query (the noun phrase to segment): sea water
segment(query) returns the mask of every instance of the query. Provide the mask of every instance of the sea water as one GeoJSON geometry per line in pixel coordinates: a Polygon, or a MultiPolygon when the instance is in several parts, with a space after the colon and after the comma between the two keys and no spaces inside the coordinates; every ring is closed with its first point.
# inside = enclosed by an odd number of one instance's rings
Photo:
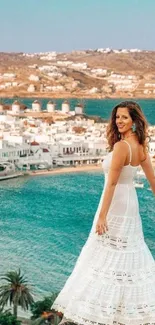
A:
{"type": "MultiPolygon", "coordinates": [[[[122,99],[80,99],[82,100],[76,99],[69,99],[70,107],[71,111],[73,111],[74,110],[76,105],[80,102],[84,105],[84,113],[88,115],[93,115],[100,116],[105,119],[109,119],[110,113],[113,107],[119,103],[122,99]]],[[[155,99],[132,99],[135,101],[140,105],[149,123],[155,125],[155,99]]],[[[25,98],[19,100],[24,104],[29,108],[33,107],[32,106],[32,102],[36,99],[34,98],[25,98]]],[[[62,103],[65,99],[54,99],[54,101],[56,105],[56,109],[60,110],[61,108],[62,103]]],[[[39,99],[40,102],[43,110],[46,109],[47,102],[52,99],[51,98],[49,99],[39,99]]],[[[13,99],[4,99],[5,103],[10,104],[15,100],[13,99]]],[[[124,99],[123,99],[124,102],[126,100],[124,99]]]]}
{"type": "MultiPolygon", "coordinates": [[[[101,194],[104,182],[104,177],[102,172],[81,172],[77,173],[43,176],[38,176],[14,179],[0,183],[0,209],[1,213],[0,224],[0,250],[1,254],[0,261],[0,266],[1,274],[7,271],[21,269],[26,276],[29,282],[34,285],[33,291],[36,299],[52,293],[60,291],[73,268],[77,258],[88,236],[101,194]]],[[[146,241],[154,257],[155,257],[155,227],[154,198],[152,192],[148,190],[149,187],[145,179],[144,189],[137,189],[139,200],[141,213],[146,241]]]]}

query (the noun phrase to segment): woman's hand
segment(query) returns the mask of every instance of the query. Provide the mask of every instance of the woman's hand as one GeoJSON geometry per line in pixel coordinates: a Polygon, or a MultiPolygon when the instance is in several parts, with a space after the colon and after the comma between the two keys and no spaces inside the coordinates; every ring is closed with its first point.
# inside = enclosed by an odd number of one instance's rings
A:
{"type": "Polygon", "coordinates": [[[106,218],[104,218],[104,219],[99,217],[96,225],[96,233],[99,235],[101,235],[107,231],[108,231],[108,228],[106,218]]]}

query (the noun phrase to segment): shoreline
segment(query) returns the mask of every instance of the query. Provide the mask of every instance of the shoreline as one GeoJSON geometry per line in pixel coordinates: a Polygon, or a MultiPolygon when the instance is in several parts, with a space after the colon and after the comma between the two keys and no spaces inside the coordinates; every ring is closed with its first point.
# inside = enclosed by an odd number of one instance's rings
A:
{"type": "MultiPolygon", "coordinates": [[[[141,96],[128,96],[125,94],[120,94],[111,96],[91,95],[93,96],[81,94],[74,94],[67,93],[62,95],[60,94],[51,94],[53,93],[46,94],[38,93],[31,95],[32,94],[21,93],[23,94],[18,94],[18,98],[23,99],[36,99],[40,98],[49,100],[49,99],[53,98],[54,99],[75,99],[80,100],[78,99],[89,100],[103,100],[124,99],[128,99],[133,100],[131,99],[141,100],[146,99],[155,100],[155,97],[154,97],[147,95],[141,94],[141,96]]],[[[15,99],[16,97],[14,93],[6,94],[2,93],[1,96],[2,99],[15,99]]]]}
{"type": "Polygon", "coordinates": [[[83,165],[79,166],[57,167],[50,170],[42,170],[30,171],[27,173],[25,173],[29,176],[39,176],[61,174],[69,173],[86,172],[93,171],[97,171],[101,172],[103,169],[101,164],[97,165],[92,164],[90,165],[83,165]]]}
{"type": "MultiPolygon", "coordinates": [[[[103,172],[102,164],[101,163],[98,165],[93,164],[87,165],[74,166],[62,167],[56,167],[52,169],[48,170],[39,170],[29,171],[24,175],[31,176],[40,176],[51,175],[62,174],[86,172],[103,172]]],[[[152,165],[154,169],[155,167],[155,161],[152,161],[152,165]]]]}

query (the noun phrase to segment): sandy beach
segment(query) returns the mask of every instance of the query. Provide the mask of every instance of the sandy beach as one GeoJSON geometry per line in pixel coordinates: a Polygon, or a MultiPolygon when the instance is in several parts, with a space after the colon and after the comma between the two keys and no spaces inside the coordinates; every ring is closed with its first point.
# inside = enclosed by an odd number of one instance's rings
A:
{"type": "Polygon", "coordinates": [[[93,171],[102,171],[102,167],[100,163],[100,165],[96,165],[92,164],[93,165],[83,165],[74,167],[68,166],[70,167],[63,167],[57,168],[57,167],[50,170],[40,170],[32,171],[28,172],[28,175],[34,176],[47,175],[52,175],[66,173],[86,172],[93,171]]]}
{"type": "MultiPolygon", "coordinates": [[[[102,166],[101,164],[97,165],[92,164],[88,165],[84,165],[78,166],[60,167],[56,167],[50,170],[40,170],[30,171],[27,173],[25,174],[32,176],[50,175],[61,174],[69,173],[86,172],[96,171],[97,172],[101,172],[103,171],[102,166]]],[[[155,169],[155,162],[153,159],[152,164],[155,169]]]]}

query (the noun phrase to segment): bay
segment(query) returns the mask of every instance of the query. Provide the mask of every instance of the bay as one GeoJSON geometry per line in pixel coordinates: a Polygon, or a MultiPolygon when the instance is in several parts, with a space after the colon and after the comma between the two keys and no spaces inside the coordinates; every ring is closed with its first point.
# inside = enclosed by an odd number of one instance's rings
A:
{"type": "MultiPolygon", "coordinates": [[[[74,266],[78,256],[88,236],[99,201],[104,183],[104,178],[103,173],[93,172],[77,173],[47,176],[29,177],[9,180],[0,183],[0,209],[1,213],[0,224],[0,273],[2,274],[7,271],[21,269],[26,276],[29,282],[34,285],[34,293],[36,299],[60,290],[63,286],[74,266]]],[[[154,257],[155,257],[155,229],[154,198],[152,192],[148,190],[149,185],[145,179],[144,189],[137,190],[140,205],[140,209],[146,241],[154,257]]],[[[109,119],[111,108],[121,100],[84,100],[85,113],[89,115],[98,115],[106,119],[109,119]]],[[[155,100],[136,100],[141,106],[150,124],[155,124],[155,116],[154,112],[155,100]]],[[[31,106],[33,99],[21,99],[26,105],[31,106]]],[[[78,103],[77,99],[70,100],[71,110],[78,103]]],[[[55,100],[58,109],[60,109],[63,100],[55,100]]],[[[42,99],[41,102],[44,109],[48,100],[42,99]]],[[[6,99],[7,104],[13,101],[6,99]]]]}
{"type": "MultiPolygon", "coordinates": [[[[0,261],[0,266],[1,274],[7,271],[21,269],[26,275],[30,283],[34,284],[34,289],[35,297],[38,298],[60,290],[74,267],[77,258],[88,236],[101,194],[104,182],[104,177],[102,173],[94,172],[81,173],[46,176],[31,177],[7,181],[0,183],[0,209],[1,213],[0,226],[0,250],[1,254],[0,261]]],[[[155,229],[154,198],[152,192],[148,190],[148,185],[146,181],[144,189],[138,189],[138,194],[142,219],[146,241],[155,258],[155,229]]]]}

